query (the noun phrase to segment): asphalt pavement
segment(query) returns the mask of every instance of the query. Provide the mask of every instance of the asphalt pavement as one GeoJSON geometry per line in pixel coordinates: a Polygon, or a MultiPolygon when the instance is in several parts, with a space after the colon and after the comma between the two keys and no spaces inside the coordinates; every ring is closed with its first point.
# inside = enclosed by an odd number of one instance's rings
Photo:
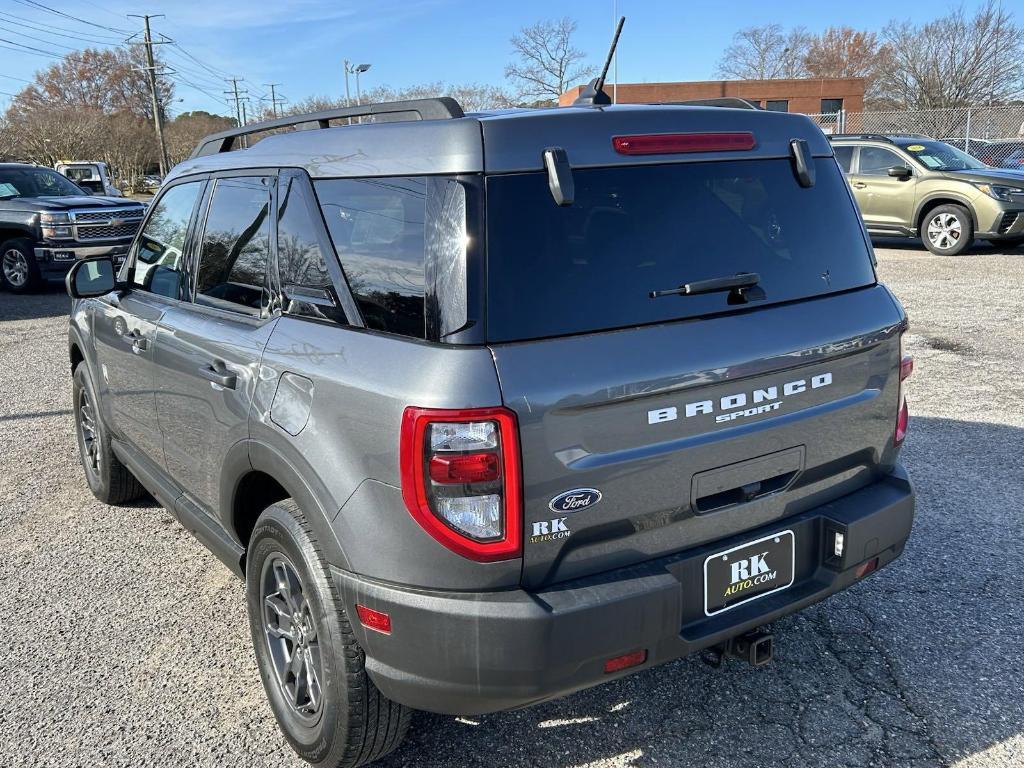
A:
{"type": "MultiPolygon", "coordinates": [[[[1024,542],[1024,249],[1003,252],[984,245],[959,258],[939,258],[904,244],[877,247],[880,274],[904,303],[912,320],[909,349],[917,361],[910,388],[912,422],[903,457],[919,494],[914,533],[902,559],[849,590],[776,625],[776,661],[758,671],[732,661],[718,671],[691,657],[535,708],[472,719],[417,715],[407,744],[381,766],[990,766],[1024,766],[1024,542]]],[[[283,742],[265,701],[250,645],[242,585],[163,509],[150,502],[112,509],[95,501],[87,490],[74,439],[66,342],[68,300],[59,289],[22,297],[0,292],[0,473],[0,766],[302,766],[283,742]]]]}

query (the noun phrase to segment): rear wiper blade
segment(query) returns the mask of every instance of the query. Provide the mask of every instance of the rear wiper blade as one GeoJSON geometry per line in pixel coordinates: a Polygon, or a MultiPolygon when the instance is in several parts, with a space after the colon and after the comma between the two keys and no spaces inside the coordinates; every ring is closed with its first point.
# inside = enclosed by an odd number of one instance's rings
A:
{"type": "Polygon", "coordinates": [[[731,277],[725,277],[713,278],[684,284],[672,289],[651,291],[648,296],[652,299],[671,295],[695,295],[726,291],[733,292],[742,297],[743,291],[755,287],[760,281],[760,277],[757,273],[743,272],[731,277]]]}

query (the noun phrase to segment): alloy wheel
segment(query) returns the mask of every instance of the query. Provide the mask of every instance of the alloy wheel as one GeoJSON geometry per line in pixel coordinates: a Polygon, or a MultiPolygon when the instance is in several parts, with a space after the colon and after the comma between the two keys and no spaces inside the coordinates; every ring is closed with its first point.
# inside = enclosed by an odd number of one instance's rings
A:
{"type": "Polygon", "coordinates": [[[262,625],[280,692],[295,714],[305,722],[316,721],[322,708],[323,693],[322,689],[323,671],[316,620],[310,603],[304,592],[304,586],[294,567],[286,557],[276,553],[265,559],[261,579],[262,625]]]}
{"type": "Polygon", "coordinates": [[[82,449],[82,458],[86,469],[92,476],[98,476],[101,470],[102,458],[99,432],[94,409],[91,399],[87,390],[83,387],[80,392],[79,403],[79,426],[82,449]]]}
{"type": "Polygon", "coordinates": [[[4,253],[2,259],[2,267],[5,278],[14,287],[21,288],[27,283],[29,275],[29,265],[26,257],[19,249],[11,248],[4,253]]]}
{"type": "Polygon", "coordinates": [[[931,243],[936,247],[943,250],[948,250],[952,248],[959,242],[962,235],[962,226],[960,220],[951,213],[943,212],[933,217],[929,222],[927,229],[927,235],[931,243]]]}

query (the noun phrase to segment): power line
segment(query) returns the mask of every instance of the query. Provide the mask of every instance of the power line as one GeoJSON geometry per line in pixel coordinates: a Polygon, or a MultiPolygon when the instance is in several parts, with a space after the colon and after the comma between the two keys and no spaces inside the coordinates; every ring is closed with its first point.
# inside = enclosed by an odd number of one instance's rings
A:
{"type": "Polygon", "coordinates": [[[205,70],[219,79],[230,79],[230,75],[224,70],[220,70],[202,61],[185,49],[179,44],[170,40],[170,45],[178,50],[205,70]]]}
{"type": "Polygon", "coordinates": [[[131,34],[131,30],[122,29],[100,24],[83,19],[45,5],[35,0],[14,0],[18,3],[27,7],[40,9],[57,15],[66,18],[94,27],[121,34],[131,34]]]}
{"type": "Polygon", "coordinates": [[[44,43],[73,51],[79,50],[79,48],[33,36],[18,30],[7,27],[0,24],[0,30],[7,32],[12,32],[24,38],[44,43]]]}
{"type": "Polygon", "coordinates": [[[0,73],[0,77],[18,81],[28,84],[32,84],[33,81],[26,79],[0,73]]]}
{"type": "Polygon", "coordinates": [[[50,51],[47,51],[22,44],[2,38],[0,38],[0,43],[6,43],[13,46],[20,46],[17,48],[11,48],[11,50],[22,52],[34,53],[37,55],[42,55],[61,58],[62,54],[50,51]]]}
{"type": "Polygon", "coordinates": [[[100,44],[111,45],[121,45],[122,39],[90,33],[81,33],[64,27],[54,26],[42,26],[31,19],[4,11],[0,11],[0,17],[8,17],[4,19],[10,23],[17,23],[31,29],[53,35],[100,44]],[[65,34],[70,32],[75,34],[65,34]]]}

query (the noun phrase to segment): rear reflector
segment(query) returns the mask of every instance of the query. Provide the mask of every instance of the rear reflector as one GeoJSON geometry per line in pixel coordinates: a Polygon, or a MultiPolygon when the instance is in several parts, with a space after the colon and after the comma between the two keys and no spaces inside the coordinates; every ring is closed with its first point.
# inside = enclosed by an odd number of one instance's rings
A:
{"type": "Polygon", "coordinates": [[[647,658],[647,650],[639,650],[620,656],[611,658],[604,663],[604,673],[609,674],[643,664],[647,658]]]}
{"type": "Polygon", "coordinates": [[[715,133],[647,134],[643,135],[617,136],[612,138],[613,147],[616,152],[626,155],[640,155],[678,153],[723,151],[739,151],[753,149],[756,143],[753,134],[749,132],[715,133]]]}
{"type": "Polygon", "coordinates": [[[391,620],[389,614],[369,608],[360,604],[356,604],[357,612],[360,622],[363,626],[384,634],[391,634],[391,620]]]}
{"type": "Polygon", "coordinates": [[[855,574],[857,578],[861,578],[876,570],[879,563],[879,558],[875,557],[859,565],[856,569],[855,574]]]}

